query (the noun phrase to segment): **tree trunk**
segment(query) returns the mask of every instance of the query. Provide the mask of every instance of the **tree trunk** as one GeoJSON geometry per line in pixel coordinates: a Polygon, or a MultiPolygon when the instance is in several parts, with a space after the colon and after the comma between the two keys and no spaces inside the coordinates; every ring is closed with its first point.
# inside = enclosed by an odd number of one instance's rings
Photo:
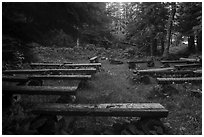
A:
{"type": "Polygon", "coordinates": [[[169,50],[171,39],[171,31],[174,18],[176,11],[176,3],[172,2],[174,3],[171,3],[171,12],[168,20],[167,29],[167,33],[166,40],[167,40],[164,50],[163,57],[166,58],[169,56],[169,50]]]}
{"type": "Polygon", "coordinates": [[[159,55],[162,55],[164,51],[164,38],[161,38],[161,54],[159,55]]]}
{"type": "Polygon", "coordinates": [[[152,42],[152,54],[154,57],[157,53],[157,39],[153,39],[152,42]]]}
{"type": "Polygon", "coordinates": [[[198,52],[202,52],[202,31],[200,32],[199,33],[197,37],[197,50],[198,52]]]}
{"type": "Polygon", "coordinates": [[[194,36],[189,36],[188,39],[188,49],[189,53],[195,53],[195,47],[194,36]]]}

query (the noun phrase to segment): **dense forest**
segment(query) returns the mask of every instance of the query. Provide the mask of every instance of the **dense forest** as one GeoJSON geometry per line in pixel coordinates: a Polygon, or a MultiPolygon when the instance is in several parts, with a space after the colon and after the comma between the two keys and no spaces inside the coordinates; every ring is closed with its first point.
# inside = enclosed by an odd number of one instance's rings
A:
{"type": "MultiPolygon", "coordinates": [[[[117,3],[93,2],[71,3],[73,2],[59,3],[48,2],[38,3],[19,3],[5,2],[1,5],[3,6],[2,15],[3,41],[3,50],[7,55],[7,50],[14,51],[18,50],[24,52],[21,54],[26,54],[29,49],[29,43],[35,42],[43,46],[54,47],[72,47],[79,46],[83,47],[87,44],[93,44],[98,47],[111,48],[126,48],[130,45],[136,47],[139,51],[152,56],[158,56],[168,57],[170,46],[178,46],[183,42],[188,42],[188,53],[200,52],[202,48],[202,2],[153,2],[149,3],[143,2],[124,2],[117,3]]],[[[4,59],[9,57],[3,56],[4,59]]]]}

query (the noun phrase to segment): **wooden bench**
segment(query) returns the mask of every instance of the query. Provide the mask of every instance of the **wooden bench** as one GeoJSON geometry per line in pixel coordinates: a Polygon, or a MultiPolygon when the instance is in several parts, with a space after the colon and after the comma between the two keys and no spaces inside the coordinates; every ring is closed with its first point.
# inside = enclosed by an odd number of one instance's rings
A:
{"type": "Polygon", "coordinates": [[[91,75],[34,75],[30,76],[3,76],[2,79],[3,81],[12,82],[17,82],[17,85],[21,85],[38,86],[42,86],[43,84],[43,80],[80,80],[80,82],[84,84],[85,81],[91,79],[91,75]]]}
{"type": "Polygon", "coordinates": [[[96,57],[93,57],[89,59],[90,63],[99,63],[98,56],[94,56],[96,57]]]}
{"type": "Polygon", "coordinates": [[[175,69],[171,67],[167,68],[157,68],[153,69],[139,70],[133,71],[134,74],[136,74],[136,73],[140,75],[144,75],[148,74],[146,75],[157,73],[169,71],[171,71],[175,69]]]}
{"type": "Polygon", "coordinates": [[[87,69],[28,69],[20,70],[22,69],[16,70],[7,70],[3,71],[3,74],[53,74],[51,73],[58,74],[62,73],[65,74],[63,73],[70,74],[77,74],[75,73],[82,74],[92,74],[96,73],[97,70],[94,68],[91,68],[87,69]]]}
{"type": "Polygon", "coordinates": [[[199,61],[199,59],[186,58],[182,58],[178,59],[181,61],[185,61],[189,62],[198,63],[199,61]]]}
{"type": "Polygon", "coordinates": [[[40,80],[38,79],[43,80],[86,80],[91,79],[91,75],[33,75],[29,76],[3,76],[2,79],[4,81],[16,82],[21,81],[21,82],[31,80],[40,80]]]}
{"type": "Polygon", "coordinates": [[[197,68],[202,67],[202,64],[187,64],[185,65],[177,65],[173,66],[177,69],[181,69],[190,68],[197,68]]]}
{"type": "Polygon", "coordinates": [[[163,64],[168,64],[173,63],[171,64],[176,64],[179,63],[177,64],[183,63],[187,63],[189,61],[176,60],[161,60],[163,61],[159,61],[163,64]]]}
{"type": "Polygon", "coordinates": [[[157,118],[167,117],[168,115],[168,110],[165,109],[161,104],[157,103],[123,103],[103,104],[57,104],[59,103],[53,104],[50,103],[46,104],[40,104],[32,108],[31,112],[35,114],[41,114],[56,115],[60,115],[79,116],[105,116],[124,117],[128,117],[157,118]]]}
{"type": "Polygon", "coordinates": [[[78,87],[74,86],[70,87],[63,87],[47,86],[4,86],[4,84],[2,88],[3,94],[21,94],[38,95],[75,95],[76,93],[76,91],[78,87]]]}
{"type": "Polygon", "coordinates": [[[30,64],[31,68],[39,68],[44,67],[48,68],[46,67],[57,68],[55,67],[60,68],[83,68],[81,67],[90,68],[96,68],[98,70],[100,66],[101,68],[101,63],[90,63],[76,64],[56,64],[42,63],[32,63],[30,64]]]}
{"type": "Polygon", "coordinates": [[[197,60],[162,60],[161,63],[164,64],[168,64],[173,63],[171,64],[176,64],[179,63],[177,64],[184,63],[199,63],[199,61],[197,60]]]}
{"type": "Polygon", "coordinates": [[[202,75],[202,70],[195,70],[194,73],[198,73],[202,75]]]}
{"type": "Polygon", "coordinates": [[[101,63],[84,63],[82,64],[66,64],[63,66],[73,68],[79,68],[83,67],[87,68],[92,67],[98,69],[100,66],[101,68],[101,63]]]}
{"type": "Polygon", "coordinates": [[[60,63],[32,63],[30,64],[31,68],[42,67],[61,67],[65,65],[66,64],[60,63]]]}
{"type": "Polygon", "coordinates": [[[162,71],[140,71],[142,72],[138,71],[133,71],[134,74],[145,75],[149,75],[158,77],[162,76],[160,77],[168,75],[172,76],[172,75],[176,76],[174,75],[183,76],[190,76],[195,77],[202,76],[202,72],[201,74],[200,71],[186,70],[166,70],[162,71]]]}
{"type": "Polygon", "coordinates": [[[159,84],[170,84],[175,83],[179,84],[182,83],[188,82],[192,83],[190,82],[197,83],[202,83],[202,77],[190,77],[186,78],[157,78],[158,85],[159,84]]]}

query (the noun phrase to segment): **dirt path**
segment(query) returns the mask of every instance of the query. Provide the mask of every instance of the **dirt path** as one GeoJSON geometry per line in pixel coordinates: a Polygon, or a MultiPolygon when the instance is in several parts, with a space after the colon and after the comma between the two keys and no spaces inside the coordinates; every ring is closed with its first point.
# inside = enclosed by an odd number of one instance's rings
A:
{"type": "Polygon", "coordinates": [[[147,102],[147,101],[144,97],[144,96],[149,90],[151,86],[148,85],[144,87],[140,84],[135,84],[132,80],[132,72],[128,69],[128,65],[126,63],[119,65],[115,65],[111,64],[107,61],[103,61],[102,64],[102,70],[96,74],[92,80],[87,83],[86,87],[81,88],[78,92],[77,94],[78,102],[81,103],[102,103],[131,102],[147,102]]]}

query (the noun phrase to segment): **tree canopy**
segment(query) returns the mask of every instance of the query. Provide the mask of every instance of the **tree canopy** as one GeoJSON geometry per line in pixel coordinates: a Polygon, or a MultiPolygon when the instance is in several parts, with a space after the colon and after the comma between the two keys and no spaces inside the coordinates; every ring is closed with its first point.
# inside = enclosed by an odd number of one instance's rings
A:
{"type": "Polygon", "coordinates": [[[8,35],[26,42],[30,42],[33,41],[47,44],[46,41],[51,41],[49,45],[53,44],[66,46],[70,42],[76,43],[77,39],[82,43],[88,43],[101,45],[105,44],[110,46],[114,40],[118,42],[125,41],[134,45],[143,51],[147,52],[150,55],[154,55],[163,54],[167,40],[168,29],[172,29],[169,34],[171,40],[173,35],[177,35],[181,38],[185,36],[188,37],[189,50],[195,49],[196,44],[198,49],[201,49],[202,35],[202,2],[182,2],[178,3],[160,2],[115,2],[111,3],[99,2],[31,2],[28,3],[24,2],[3,2],[2,18],[3,20],[2,24],[3,30],[3,35],[8,35]],[[175,4],[175,15],[172,19],[172,28],[168,25],[172,12],[172,4],[175,4]]]}

